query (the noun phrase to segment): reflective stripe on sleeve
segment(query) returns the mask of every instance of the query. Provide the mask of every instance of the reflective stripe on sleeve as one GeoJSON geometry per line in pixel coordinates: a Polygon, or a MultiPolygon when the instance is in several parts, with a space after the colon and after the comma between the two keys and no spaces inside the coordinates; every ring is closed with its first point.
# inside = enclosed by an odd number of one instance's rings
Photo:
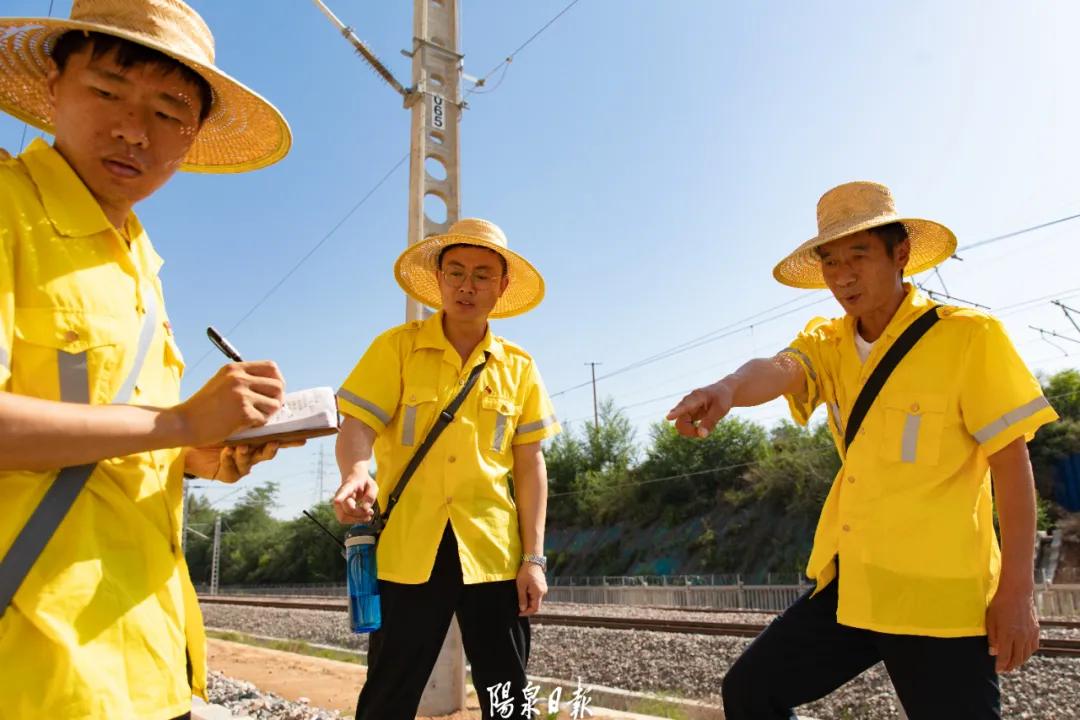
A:
{"type": "Polygon", "coordinates": [[[804,363],[812,381],[816,384],[818,380],[817,374],[809,358],[801,351],[792,347],[788,347],[781,352],[793,354],[800,358],[804,363]]]}
{"type": "Polygon", "coordinates": [[[371,413],[384,424],[389,424],[391,419],[389,415],[373,402],[366,400],[343,388],[338,390],[337,395],[338,397],[371,413]]]}
{"type": "Polygon", "coordinates": [[[1049,401],[1044,396],[1040,396],[1026,404],[1005,414],[973,434],[979,444],[984,444],[1014,425],[1034,415],[1041,410],[1050,407],[1049,401]]]}
{"type": "Polygon", "coordinates": [[[537,421],[518,426],[515,435],[520,435],[538,431],[553,425],[558,421],[555,415],[552,415],[537,421]]]}

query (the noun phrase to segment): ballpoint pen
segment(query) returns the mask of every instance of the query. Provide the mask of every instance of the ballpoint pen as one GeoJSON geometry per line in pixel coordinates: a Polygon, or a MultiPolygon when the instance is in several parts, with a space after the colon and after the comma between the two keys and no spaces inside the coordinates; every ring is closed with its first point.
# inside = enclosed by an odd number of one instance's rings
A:
{"type": "Polygon", "coordinates": [[[207,328],[207,334],[212,343],[227,357],[234,362],[244,362],[238,351],[212,326],[207,328]]]}

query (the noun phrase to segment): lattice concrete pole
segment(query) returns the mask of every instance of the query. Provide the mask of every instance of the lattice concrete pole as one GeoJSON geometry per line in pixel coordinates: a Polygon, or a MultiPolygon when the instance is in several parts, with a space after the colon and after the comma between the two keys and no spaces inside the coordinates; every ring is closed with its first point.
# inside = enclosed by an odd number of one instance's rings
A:
{"type": "MultiPolygon", "coordinates": [[[[461,115],[461,57],[459,48],[458,0],[414,0],[413,87],[416,91],[406,98],[406,107],[411,106],[412,118],[408,243],[412,245],[433,234],[445,232],[460,216],[459,124],[461,115]],[[430,218],[425,211],[425,201],[430,195],[445,204],[445,217],[430,218]]],[[[445,715],[465,709],[465,658],[460,631],[456,619],[452,623],[424,692],[419,709],[421,715],[445,715]]],[[[423,319],[426,309],[410,298],[406,307],[406,320],[423,319]]],[[[477,693],[482,699],[486,695],[482,687],[477,693]]],[[[428,204],[439,207],[439,201],[428,204]]]]}
{"type": "Polygon", "coordinates": [[[215,596],[219,593],[219,575],[220,553],[221,525],[221,515],[215,517],[211,573],[210,586],[210,595],[215,596]]]}
{"type": "MultiPolygon", "coordinates": [[[[433,234],[444,232],[460,217],[459,123],[462,109],[461,86],[461,57],[459,44],[458,0],[414,0],[413,92],[406,96],[405,104],[412,111],[408,244],[412,245],[433,234]],[[429,206],[445,205],[445,217],[430,218],[425,212],[425,199],[432,195],[429,206]]],[[[425,315],[422,305],[408,298],[406,310],[406,320],[422,319],[425,315]]]]}

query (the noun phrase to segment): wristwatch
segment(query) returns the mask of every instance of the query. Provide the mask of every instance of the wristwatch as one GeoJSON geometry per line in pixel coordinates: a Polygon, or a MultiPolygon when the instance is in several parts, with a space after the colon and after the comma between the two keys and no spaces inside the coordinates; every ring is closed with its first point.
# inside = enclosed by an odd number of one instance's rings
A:
{"type": "Polygon", "coordinates": [[[539,566],[542,571],[546,572],[547,566],[547,559],[544,555],[530,554],[526,553],[522,555],[522,563],[530,563],[539,566]]]}

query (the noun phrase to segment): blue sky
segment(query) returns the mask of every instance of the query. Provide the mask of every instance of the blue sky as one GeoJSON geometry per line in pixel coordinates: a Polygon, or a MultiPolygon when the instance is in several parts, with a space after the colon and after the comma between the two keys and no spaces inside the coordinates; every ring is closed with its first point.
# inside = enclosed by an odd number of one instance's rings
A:
{"type": "MultiPolygon", "coordinates": [[[[591,360],[601,376],[787,301],[781,313],[819,299],[820,303],[665,359],[600,381],[600,392],[627,408],[644,444],[648,429],[685,391],[731,371],[746,358],[782,349],[812,316],[840,314],[832,299],[782,287],[770,278],[774,262],[815,232],[815,204],[822,191],[852,179],[878,180],[892,187],[901,213],[944,221],[967,244],[1079,212],[1080,101],[1074,88],[1080,50],[1070,32],[1080,23],[1080,6],[1071,3],[933,2],[721,3],[708,0],[652,2],[581,1],[514,59],[497,90],[472,96],[462,124],[462,214],[491,218],[546,276],[548,299],[532,314],[494,323],[497,331],[533,353],[553,394],[588,380],[591,360]]],[[[296,142],[288,159],[268,170],[237,176],[181,175],[137,209],[161,255],[169,312],[188,362],[184,391],[191,394],[223,360],[208,351],[204,327],[230,328],[408,152],[409,116],[395,93],[373,76],[310,1],[193,1],[216,34],[219,66],[275,102],[291,123],[296,142]]],[[[392,263],[406,242],[408,170],[405,164],[274,294],[228,336],[246,357],[276,359],[292,388],[339,384],[374,336],[404,319],[404,299],[392,276],[392,263]]],[[[941,267],[941,278],[954,296],[998,308],[1023,356],[1040,372],[1077,365],[1027,326],[1037,325],[1080,339],[1061,311],[1040,297],[1057,297],[1080,307],[1079,220],[974,249],[941,267]]],[[[569,2],[462,0],[461,21],[466,73],[483,75],[569,2]]],[[[412,45],[411,3],[335,0],[328,4],[407,82],[411,63],[397,51],[412,45]]],[[[284,453],[243,482],[279,481],[282,517],[292,517],[316,498],[319,449],[325,451],[325,490],[337,486],[331,440],[284,453]]],[[[592,415],[591,392],[585,387],[555,397],[560,416],[578,427],[592,415]]],[[[6,0],[3,15],[44,16],[48,0],[6,0]]],[[[24,126],[5,115],[0,118],[0,146],[17,150],[24,126]]],[[[785,412],[775,403],[738,414],[772,424],[785,412]]],[[[67,15],[71,3],[56,0],[53,15],[67,15]]],[[[932,275],[918,278],[940,292],[942,281],[932,275]]],[[[206,489],[209,498],[223,498],[232,488],[206,489]]],[[[1077,343],[1054,341],[1071,353],[1077,343]]]]}

